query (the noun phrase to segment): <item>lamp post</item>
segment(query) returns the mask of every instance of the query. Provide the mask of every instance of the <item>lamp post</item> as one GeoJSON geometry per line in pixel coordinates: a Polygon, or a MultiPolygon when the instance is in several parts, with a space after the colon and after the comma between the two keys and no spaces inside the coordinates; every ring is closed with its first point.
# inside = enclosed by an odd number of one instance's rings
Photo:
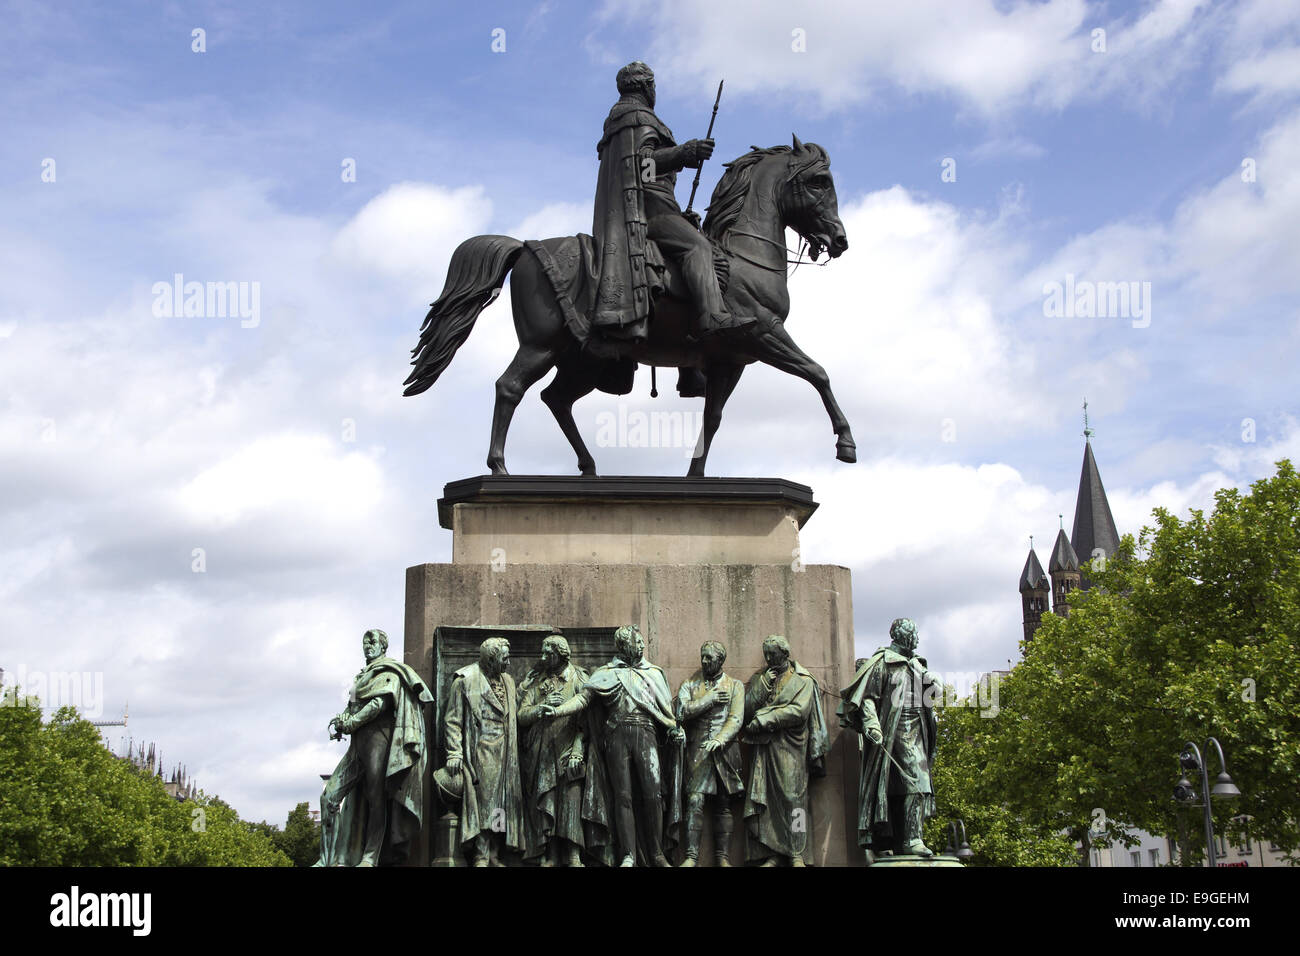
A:
{"type": "Polygon", "coordinates": [[[945,850],[945,855],[952,856],[962,861],[969,860],[974,854],[967,841],[966,832],[963,819],[958,818],[948,824],[948,844],[945,850]]]}
{"type": "Polygon", "coordinates": [[[1240,791],[1232,781],[1226,770],[1226,762],[1222,747],[1215,737],[1209,737],[1204,745],[1207,751],[1212,747],[1217,753],[1221,770],[1212,789],[1209,784],[1208,769],[1200,750],[1194,742],[1187,742],[1179,756],[1179,763],[1182,774],[1174,789],[1174,799],[1181,803],[1191,805],[1199,798],[1203,808],[1206,843],[1207,865],[1211,868],[1216,867],[1211,799],[1233,799],[1240,796],[1240,791]],[[1199,791],[1186,776],[1188,771],[1200,773],[1200,786],[1199,791]]]}

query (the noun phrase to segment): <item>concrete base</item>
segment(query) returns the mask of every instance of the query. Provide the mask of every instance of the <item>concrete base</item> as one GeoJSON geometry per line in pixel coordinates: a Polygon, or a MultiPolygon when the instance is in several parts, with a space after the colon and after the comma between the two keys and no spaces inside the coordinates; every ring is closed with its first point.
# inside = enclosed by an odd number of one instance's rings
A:
{"type": "MultiPolygon", "coordinates": [[[[423,564],[407,569],[405,660],[437,689],[437,634],[465,627],[490,628],[508,626],[563,630],[573,644],[583,633],[637,623],[647,641],[647,658],[664,668],[673,691],[699,668],[699,646],[706,640],[720,640],[728,649],[725,671],[746,683],[764,667],[760,644],[770,634],[786,635],[796,658],[818,681],[831,744],[826,777],[812,783],[812,841],[816,865],[862,865],[864,857],[856,845],[857,743],[852,734],[841,734],[835,714],[839,690],[852,679],[854,655],[851,577],[848,568],[830,565],[802,565],[781,553],[781,560],[751,563],[637,562],[644,550],[635,540],[613,545],[626,522],[678,520],[669,504],[644,502],[640,514],[625,501],[603,503],[594,498],[582,521],[612,543],[603,552],[608,559],[623,554],[623,561],[575,562],[510,561],[511,546],[503,562],[461,560],[497,546],[490,532],[471,548],[452,548],[457,558],[452,564],[423,564]]],[[[681,523],[677,548],[658,548],[657,555],[724,554],[734,543],[720,529],[750,526],[773,502],[693,503],[688,507],[708,510],[698,539],[690,533],[691,522],[681,523]]],[[[543,503],[454,504],[450,522],[455,530],[462,527],[495,528],[518,541],[527,535],[512,516],[533,527],[552,522],[543,503]],[[467,505],[485,512],[461,523],[453,512],[467,505]]],[[[539,535],[529,555],[565,554],[561,528],[539,535]]],[[[738,818],[729,855],[732,865],[744,865],[743,827],[738,818]]],[[[714,863],[708,822],[699,865],[714,863]]],[[[798,521],[794,519],[788,547],[798,549],[798,521]]],[[[511,668],[525,670],[536,661],[513,659],[511,668]]],[[[423,861],[432,859],[426,832],[423,861]]],[[[439,767],[446,757],[439,749],[432,764],[439,767]]],[[[739,818],[742,805],[737,801],[732,810],[739,818]]]]}
{"type": "Polygon", "coordinates": [[[882,868],[897,867],[912,868],[955,867],[959,868],[964,867],[963,863],[955,857],[943,856],[924,857],[912,855],[895,855],[876,859],[871,868],[882,868]]]}

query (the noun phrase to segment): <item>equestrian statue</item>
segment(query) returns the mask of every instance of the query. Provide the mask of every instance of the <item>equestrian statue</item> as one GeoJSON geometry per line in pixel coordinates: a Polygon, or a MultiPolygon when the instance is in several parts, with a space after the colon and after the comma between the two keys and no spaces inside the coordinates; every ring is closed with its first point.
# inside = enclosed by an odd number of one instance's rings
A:
{"type": "Polygon", "coordinates": [[[596,465],[571,414],[574,403],[594,390],[620,395],[630,392],[637,364],[679,368],[678,394],[706,399],[702,430],[687,476],[701,477],[724,408],[746,365],[760,361],[806,380],[817,389],[831,420],[839,461],[857,461],[850,426],[834,397],[826,371],[799,348],[783,326],[789,311],[785,230],[790,227],[806,242],[813,262],[824,251],[836,259],[848,248],[826,150],[793,137],[792,145],[756,148],[726,165],[701,225],[697,214],[679,207],[674,193],[678,170],[698,167],[713,154],[714,141],[708,137],[679,143],[654,113],[654,75],[644,63],[634,62],[618,71],[619,99],[608,114],[597,150],[600,159],[592,234],[523,241],[498,234],[466,239],[453,253],[442,295],[432,305],[421,328],[404,394],[417,395],[434,384],[468,337],[481,311],[499,295],[507,276],[511,276],[513,317],[520,347],[498,381],[487,464],[493,475],[506,475],[505,442],[514,411],[526,392],[554,367],[557,374],[541,394],[577,455],[581,475],[596,475],[596,465]]]}

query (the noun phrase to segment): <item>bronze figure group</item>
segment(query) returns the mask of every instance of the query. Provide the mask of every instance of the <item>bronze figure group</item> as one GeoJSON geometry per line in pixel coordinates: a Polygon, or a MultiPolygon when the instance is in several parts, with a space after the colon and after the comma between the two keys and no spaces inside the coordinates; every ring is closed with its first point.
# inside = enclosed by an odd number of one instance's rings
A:
{"type": "MultiPolygon", "coordinates": [[[[714,864],[728,867],[734,812],[742,800],[747,863],[800,866],[811,862],[809,781],[823,773],[828,741],[817,682],[792,656],[786,638],[772,635],[762,644],[766,665],[747,685],[723,672],[727,649],[715,640],[701,646],[700,669],[673,694],[662,668],[645,659],[645,639],[634,624],[615,631],[615,658],[590,673],[573,662],[567,638],[554,633],[542,642],[541,658],[517,687],[508,672],[510,645],[503,636],[483,641],[479,661],[455,671],[441,712],[446,761],[432,775],[439,799],[456,814],[453,850],[472,866],[502,866],[515,859],[540,865],[672,866],[668,854],[680,848],[683,867],[699,862],[707,809],[712,809],[714,864]],[[752,747],[747,779],[741,757],[740,741],[752,747]]],[[[422,776],[427,758],[422,708],[433,699],[410,667],[383,656],[387,641],[371,630],[362,641],[367,661],[348,711],[331,721],[332,733],[353,735],[348,751],[321,798],[325,831],[320,865],[371,865],[400,861],[422,823],[422,776]]]]}
{"type": "MultiPolygon", "coordinates": [[[[554,633],[543,640],[540,658],[517,687],[508,669],[510,642],[500,635],[481,642],[478,661],[454,672],[441,714],[446,761],[431,775],[442,804],[455,812],[453,851],[472,866],[503,866],[516,859],[540,865],[672,866],[668,855],[680,849],[681,867],[699,865],[706,819],[712,810],[713,865],[729,866],[735,808],[741,803],[747,864],[803,867],[812,861],[810,781],[824,774],[829,741],[816,679],[794,659],[787,638],[772,634],[761,645],[766,666],[745,683],[725,673],[726,647],[710,639],[700,648],[700,669],[672,693],[664,671],[644,657],[645,640],[634,624],[616,629],[614,658],[590,673],[574,662],[567,638],[554,633]],[[750,747],[747,773],[739,744],[750,747]]],[[[347,752],[322,793],[322,866],[402,863],[423,822],[427,742],[423,707],[434,699],[414,669],[386,656],[387,636],[373,629],[362,637],[365,666],[357,676],[347,710],[330,720],[331,737],[351,736],[347,752]]],[[[858,661],[854,680],[840,694],[839,723],[861,736],[858,841],[870,860],[895,855],[933,857],[922,837],[923,822],[936,813],[931,773],[937,736],[934,703],[940,682],[917,652],[917,627],[903,618],[890,626],[891,644],[858,661]]]]}

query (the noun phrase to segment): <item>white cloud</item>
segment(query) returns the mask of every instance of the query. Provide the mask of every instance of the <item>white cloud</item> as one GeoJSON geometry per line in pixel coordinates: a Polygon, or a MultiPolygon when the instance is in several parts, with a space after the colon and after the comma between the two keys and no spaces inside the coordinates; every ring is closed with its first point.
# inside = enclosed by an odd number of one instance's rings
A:
{"type": "Polygon", "coordinates": [[[1300,90],[1300,46],[1288,46],[1270,50],[1257,57],[1234,63],[1219,81],[1220,88],[1233,92],[1255,92],[1265,94],[1293,93],[1300,90]]]}
{"type": "Polygon", "coordinates": [[[375,461],[361,452],[340,453],[337,443],[318,435],[274,434],[258,438],[225,459],[199,473],[178,491],[177,503],[187,518],[196,524],[221,526],[233,523],[274,519],[315,524],[339,521],[357,522],[372,515],[384,493],[382,474],[375,461]]]}
{"type": "Polygon", "coordinates": [[[492,204],[480,185],[450,189],[425,183],[403,182],[389,187],[365,205],[336,235],[332,244],[332,253],[337,260],[390,277],[420,281],[434,289],[434,296],[441,285],[438,271],[440,263],[445,262],[456,245],[469,236],[486,231],[492,215],[492,204]]]}
{"type": "Polygon", "coordinates": [[[941,0],[914,0],[906,4],[821,3],[796,9],[780,0],[714,0],[706,5],[685,0],[606,4],[603,20],[624,19],[649,34],[649,62],[674,86],[724,75],[732,92],[798,91],[828,110],[872,102],[888,90],[949,96],[985,117],[1027,104],[1057,109],[1074,100],[1122,91],[1130,103],[1146,99],[1194,64],[1199,39],[1197,15],[1205,6],[1204,0],[1162,0],[1136,18],[1108,19],[1106,6],[1077,0],[999,3],[985,0],[955,4],[941,0]],[[1092,52],[1092,29],[1107,30],[1106,53],[1092,52]]]}

